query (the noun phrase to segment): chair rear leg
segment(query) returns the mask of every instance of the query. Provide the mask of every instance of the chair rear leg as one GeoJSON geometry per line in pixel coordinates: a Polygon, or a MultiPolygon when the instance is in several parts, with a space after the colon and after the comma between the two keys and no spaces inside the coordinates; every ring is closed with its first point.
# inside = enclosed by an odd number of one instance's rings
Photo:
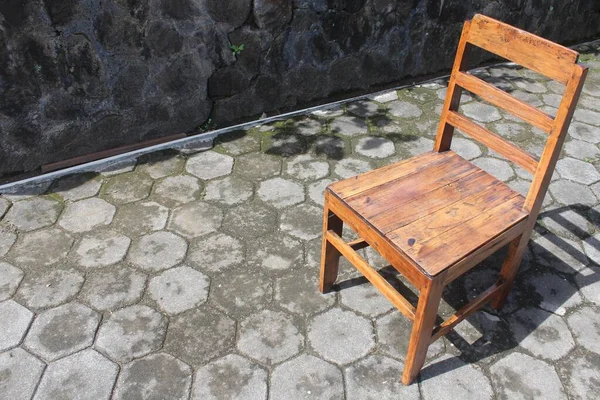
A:
{"type": "Polygon", "coordinates": [[[421,290],[411,334],[402,380],[405,385],[411,384],[418,375],[425,361],[428,348],[430,343],[443,289],[442,283],[442,279],[436,279],[431,281],[421,290]]]}
{"type": "Polygon", "coordinates": [[[513,240],[510,244],[507,256],[504,261],[500,273],[500,279],[505,282],[504,286],[498,293],[491,303],[492,307],[497,310],[501,310],[504,305],[507,298],[514,283],[521,262],[529,240],[529,235],[521,235],[513,240]]]}
{"type": "Polygon", "coordinates": [[[330,243],[326,240],[326,233],[329,229],[341,236],[342,233],[343,223],[339,217],[329,210],[326,199],[324,211],[323,228],[323,237],[321,258],[320,279],[319,289],[322,293],[326,293],[330,291],[337,278],[338,273],[339,259],[341,255],[339,251],[330,243]]]}

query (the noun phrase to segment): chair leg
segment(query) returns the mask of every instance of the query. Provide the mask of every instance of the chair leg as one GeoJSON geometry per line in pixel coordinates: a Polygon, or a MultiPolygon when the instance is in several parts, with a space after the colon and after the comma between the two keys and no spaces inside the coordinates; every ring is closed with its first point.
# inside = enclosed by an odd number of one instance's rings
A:
{"type": "Polygon", "coordinates": [[[507,256],[504,261],[500,273],[500,279],[505,282],[505,286],[498,293],[491,303],[491,305],[494,309],[499,310],[503,307],[512,287],[529,240],[529,235],[521,235],[513,240],[510,244],[507,256]]]}
{"type": "Polygon", "coordinates": [[[325,233],[330,230],[341,236],[342,233],[343,223],[339,217],[329,210],[326,202],[324,211],[323,228],[323,237],[321,258],[320,279],[319,289],[322,293],[326,293],[330,291],[337,278],[338,272],[340,253],[332,244],[327,241],[325,233]]]}
{"type": "Polygon", "coordinates": [[[411,384],[419,373],[425,361],[427,352],[432,336],[434,326],[441,298],[443,288],[441,279],[436,279],[431,281],[421,290],[411,334],[402,380],[405,385],[411,384]]]}

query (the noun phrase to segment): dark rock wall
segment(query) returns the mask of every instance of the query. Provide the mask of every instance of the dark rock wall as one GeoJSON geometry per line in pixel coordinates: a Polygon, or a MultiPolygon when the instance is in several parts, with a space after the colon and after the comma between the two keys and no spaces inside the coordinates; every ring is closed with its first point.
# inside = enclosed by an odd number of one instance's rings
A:
{"type": "Polygon", "coordinates": [[[429,74],[449,68],[463,21],[475,12],[482,12],[560,42],[574,42],[600,34],[600,2],[587,0],[165,0],[0,0],[0,175],[31,170],[43,164],[123,145],[181,132],[193,132],[210,118],[221,126],[243,118],[296,106],[337,93],[395,81],[405,77],[429,74]],[[230,48],[232,44],[245,47],[236,56],[230,48]]]}

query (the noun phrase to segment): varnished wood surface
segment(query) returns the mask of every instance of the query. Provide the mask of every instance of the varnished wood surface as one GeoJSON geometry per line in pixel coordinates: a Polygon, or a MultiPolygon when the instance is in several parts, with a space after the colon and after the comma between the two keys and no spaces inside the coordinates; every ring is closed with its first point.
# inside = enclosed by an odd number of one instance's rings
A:
{"type": "Polygon", "coordinates": [[[486,50],[557,81],[566,84],[570,78],[573,65],[577,60],[578,53],[572,50],[548,40],[483,15],[477,14],[472,20],[468,42],[486,50]]]}
{"type": "Polygon", "coordinates": [[[435,154],[439,160],[429,154],[414,158],[410,165],[412,173],[391,175],[384,170],[370,174],[371,182],[379,182],[379,186],[372,186],[361,192],[355,189],[348,191],[345,185],[332,185],[327,190],[344,202],[345,206],[357,214],[382,237],[386,237],[391,243],[429,276],[435,276],[484,244],[494,236],[500,234],[525,218],[528,214],[522,210],[524,198],[505,184],[451,151],[435,154]],[[429,168],[419,168],[420,162],[429,162],[429,168]],[[335,187],[343,187],[342,192],[335,192],[335,187]],[[392,180],[385,183],[385,177],[392,180]],[[485,232],[476,232],[481,228],[485,232]]]}

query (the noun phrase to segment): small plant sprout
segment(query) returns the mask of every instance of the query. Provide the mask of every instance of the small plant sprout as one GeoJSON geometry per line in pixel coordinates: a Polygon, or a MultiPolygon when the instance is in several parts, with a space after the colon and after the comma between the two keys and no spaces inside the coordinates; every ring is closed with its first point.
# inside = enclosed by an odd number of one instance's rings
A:
{"type": "Polygon", "coordinates": [[[232,52],[234,56],[238,56],[244,49],[244,44],[240,44],[239,46],[235,45],[232,44],[231,47],[232,52]]]}

